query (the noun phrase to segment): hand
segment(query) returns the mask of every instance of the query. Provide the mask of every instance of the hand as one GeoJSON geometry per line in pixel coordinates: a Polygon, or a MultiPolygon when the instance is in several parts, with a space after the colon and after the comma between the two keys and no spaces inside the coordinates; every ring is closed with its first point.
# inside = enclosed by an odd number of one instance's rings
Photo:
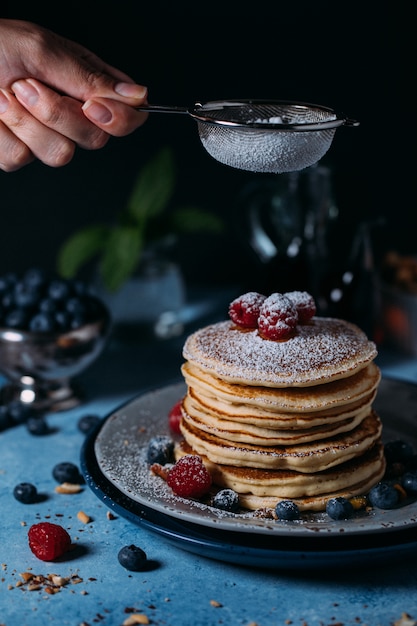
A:
{"type": "Polygon", "coordinates": [[[16,170],[37,159],[52,167],[63,166],[71,160],[77,146],[90,150],[102,148],[111,136],[123,136],[129,134],[144,123],[148,114],[135,109],[147,100],[147,88],[137,84],[127,75],[107,64],[87,49],[52,32],[29,22],[14,20],[0,19],[0,169],[9,172],[16,170]]]}

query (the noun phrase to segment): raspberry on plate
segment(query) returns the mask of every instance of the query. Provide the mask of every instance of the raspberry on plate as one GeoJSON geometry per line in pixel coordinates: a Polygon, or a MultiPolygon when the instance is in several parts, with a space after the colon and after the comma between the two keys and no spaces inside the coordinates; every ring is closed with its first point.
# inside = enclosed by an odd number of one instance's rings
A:
{"type": "Polygon", "coordinates": [[[176,495],[187,498],[198,498],[206,494],[210,489],[212,482],[211,476],[198,455],[186,455],[180,458],[170,470],[167,477],[167,483],[176,495]]]}
{"type": "Polygon", "coordinates": [[[296,326],[298,322],[298,316],[296,307],[290,299],[281,293],[274,293],[265,299],[261,307],[258,322],[258,328],[260,333],[265,339],[276,340],[283,340],[287,339],[293,335],[296,326]]]}
{"type": "Polygon", "coordinates": [[[176,434],[181,434],[180,427],[180,423],[182,415],[181,409],[182,403],[182,399],[176,403],[174,405],[170,410],[168,415],[168,419],[169,427],[172,432],[176,434]]]}
{"type": "Polygon", "coordinates": [[[62,526],[48,522],[41,522],[30,526],[28,533],[29,546],[34,555],[39,559],[43,561],[52,561],[58,558],[68,551],[71,545],[71,539],[69,534],[62,526]]]}
{"type": "Polygon", "coordinates": [[[234,323],[245,328],[256,328],[260,312],[260,308],[266,297],[266,296],[256,292],[247,292],[231,302],[229,306],[229,317],[234,323]]]}
{"type": "Polygon", "coordinates": [[[298,323],[303,324],[307,323],[316,313],[316,305],[314,299],[312,295],[305,291],[294,291],[290,292],[286,292],[285,296],[291,300],[296,307],[298,315],[298,323]]]}

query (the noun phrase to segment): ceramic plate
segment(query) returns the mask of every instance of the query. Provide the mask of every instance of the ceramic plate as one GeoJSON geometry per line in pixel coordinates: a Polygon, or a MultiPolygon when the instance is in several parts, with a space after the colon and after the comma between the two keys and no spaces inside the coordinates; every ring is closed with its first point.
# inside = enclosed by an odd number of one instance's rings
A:
{"type": "MultiPolygon", "coordinates": [[[[250,536],[250,540],[273,542],[285,538],[286,542],[296,540],[298,545],[300,540],[316,543],[324,538],[328,544],[352,537],[356,548],[361,537],[366,536],[367,547],[373,542],[398,543],[400,534],[412,532],[417,526],[417,501],[391,510],[374,509],[369,512],[358,512],[351,520],[333,521],[324,513],[303,514],[302,519],[290,522],[272,520],[258,517],[252,512],[244,512],[236,514],[223,512],[203,503],[176,497],[161,478],[152,474],[146,461],[146,452],[150,440],[154,435],[168,434],[168,411],[185,393],[185,384],[179,383],[139,396],[117,410],[106,419],[89,443],[91,449],[89,453],[97,464],[97,471],[102,479],[123,502],[123,508],[127,504],[130,511],[154,524],[165,527],[179,522],[186,525],[195,532],[210,533],[225,532],[235,537],[240,534],[250,536]],[[383,534],[382,538],[374,539],[377,534],[383,534]]],[[[407,383],[382,379],[375,407],[383,420],[385,441],[402,438],[417,447],[416,425],[417,421],[417,387],[407,383]]]]}

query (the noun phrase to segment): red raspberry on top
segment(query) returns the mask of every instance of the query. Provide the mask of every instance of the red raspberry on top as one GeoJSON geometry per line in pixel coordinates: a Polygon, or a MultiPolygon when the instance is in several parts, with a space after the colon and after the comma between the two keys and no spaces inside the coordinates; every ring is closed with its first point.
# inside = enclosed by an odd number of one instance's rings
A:
{"type": "Polygon", "coordinates": [[[298,315],[298,323],[303,324],[307,323],[316,313],[316,305],[314,299],[308,292],[304,291],[294,291],[290,292],[286,292],[285,296],[291,300],[296,307],[298,315]]]}
{"type": "Polygon", "coordinates": [[[287,339],[293,335],[296,326],[298,322],[298,316],[296,307],[290,299],[281,293],[275,293],[266,298],[261,307],[258,322],[258,328],[262,337],[272,340],[283,340],[287,339]]]}
{"type": "Polygon", "coordinates": [[[176,495],[187,498],[198,498],[206,494],[210,489],[212,481],[211,476],[198,455],[185,455],[179,459],[169,471],[167,478],[167,483],[176,495]]]}
{"type": "Polygon", "coordinates": [[[48,522],[41,522],[30,526],[28,533],[29,546],[34,555],[39,559],[43,561],[53,561],[68,551],[71,545],[71,539],[69,534],[62,526],[48,522]]]}
{"type": "Polygon", "coordinates": [[[261,306],[265,300],[266,296],[256,292],[248,292],[233,300],[229,306],[229,318],[237,325],[246,328],[256,328],[261,306]]]}

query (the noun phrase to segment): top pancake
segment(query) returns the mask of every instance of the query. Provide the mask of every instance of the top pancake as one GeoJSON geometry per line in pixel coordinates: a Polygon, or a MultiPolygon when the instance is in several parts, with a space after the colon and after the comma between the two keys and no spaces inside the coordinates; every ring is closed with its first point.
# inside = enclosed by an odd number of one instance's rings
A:
{"type": "Polygon", "coordinates": [[[351,376],[369,364],[377,355],[376,346],[357,326],[344,320],[320,317],[314,317],[308,324],[298,325],[294,336],[284,341],[275,341],[262,338],[256,329],[244,330],[237,327],[230,321],[224,321],[204,327],[188,337],[183,347],[183,355],[185,359],[216,376],[229,382],[256,386],[277,387],[301,387],[321,384],[351,376]]]}

